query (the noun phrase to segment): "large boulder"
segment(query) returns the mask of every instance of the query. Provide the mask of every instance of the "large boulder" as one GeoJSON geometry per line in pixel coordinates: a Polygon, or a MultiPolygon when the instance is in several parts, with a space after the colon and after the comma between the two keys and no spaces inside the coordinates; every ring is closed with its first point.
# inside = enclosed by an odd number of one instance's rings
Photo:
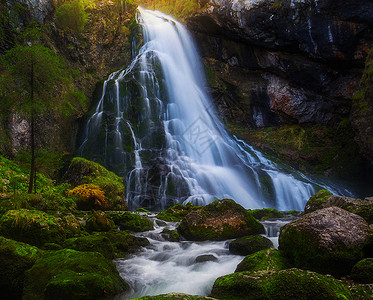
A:
{"type": "Polygon", "coordinates": [[[19,210],[10,210],[0,218],[0,234],[6,237],[33,245],[38,246],[42,246],[47,243],[54,243],[61,244],[66,239],[80,234],[82,229],[80,224],[74,216],[68,215],[59,217],[39,211],[35,211],[23,209],[19,210]]]}
{"type": "Polygon", "coordinates": [[[350,271],[354,264],[372,251],[373,233],[366,221],[362,217],[337,207],[331,207],[318,210],[314,212],[307,214],[296,220],[283,226],[281,229],[279,240],[279,248],[292,263],[297,267],[311,270],[322,273],[326,273],[338,276],[347,275],[350,271]]]}
{"type": "Polygon", "coordinates": [[[291,267],[286,259],[279,250],[273,248],[269,248],[271,249],[262,250],[250,255],[247,255],[238,265],[235,271],[236,272],[248,271],[252,272],[257,271],[270,271],[268,270],[277,271],[291,267]]]}
{"type": "Polygon", "coordinates": [[[243,237],[233,240],[229,245],[229,250],[232,254],[243,255],[247,255],[252,254],[258,251],[266,249],[273,247],[273,245],[272,241],[267,238],[260,235],[253,235],[249,236],[243,237]]]}
{"type": "Polygon", "coordinates": [[[339,207],[352,213],[359,215],[365,219],[369,224],[373,224],[373,198],[365,198],[364,200],[355,198],[340,196],[335,196],[327,190],[321,190],[318,192],[309,199],[305,206],[305,213],[309,213],[319,209],[335,206],[339,207]]]}
{"type": "Polygon", "coordinates": [[[274,271],[241,272],[219,277],[215,282],[210,296],[220,299],[235,300],[243,300],[274,299],[278,300],[301,299],[313,300],[314,299],[322,300],[343,299],[352,299],[352,295],[347,286],[332,277],[323,275],[308,271],[296,269],[286,269],[288,270],[274,271]]]}
{"type": "Polygon", "coordinates": [[[224,199],[222,200],[217,200],[199,210],[193,211],[183,218],[177,230],[186,238],[192,240],[222,240],[236,238],[249,235],[265,233],[263,225],[256,220],[252,215],[241,206],[231,199],[224,199]]]}
{"type": "Polygon", "coordinates": [[[6,299],[19,299],[22,297],[22,293],[24,282],[25,272],[32,267],[40,256],[41,251],[37,248],[24,243],[0,237],[0,282],[1,298],[6,299]]]}
{"type": "Polygon", "coordinates": [[[93,252],[81,252],[69,249],[64,249],[57,251],[52,251],[47,253],[35,263],[31,269],[26,272],[23,299],[31,300],[46,299],[62,299],[98,299],[117,294],[129,288],[129,287],[120,276],[113,262],[103,257],[101,254],[93,252]]]}

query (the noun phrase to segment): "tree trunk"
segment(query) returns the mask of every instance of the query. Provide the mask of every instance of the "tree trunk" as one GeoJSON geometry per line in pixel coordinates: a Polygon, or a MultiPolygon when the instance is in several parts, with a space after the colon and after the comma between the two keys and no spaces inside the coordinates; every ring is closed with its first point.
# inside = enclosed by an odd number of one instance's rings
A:
{"type": "Polygon", "coordinates": [[[32,58],[31,63],[30,85],[31,93],[30,92],[31,97],[31,122],[30,126],[31,131],[30,136],[31,140],[30,141],[31,154],[30,173],[28,192],[28,193],[32,193],[33,191],[33,187],[35,178],[35,119],[34,106],[33,108],[34,102],[34,62],[32,58]]]}

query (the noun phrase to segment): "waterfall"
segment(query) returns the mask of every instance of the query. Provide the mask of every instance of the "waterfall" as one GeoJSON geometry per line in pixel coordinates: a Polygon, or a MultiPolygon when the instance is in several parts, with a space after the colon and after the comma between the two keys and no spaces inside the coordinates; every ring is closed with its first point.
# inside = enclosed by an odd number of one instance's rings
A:
{"type": "Polygon", "coordinates": [[[132,210],[140,206],[155,210],[162,209],[179,202],[205,205],[219,198],[230,198],[247,208],[273,207],[282,210],[303,210],[306,200],[322,186],[293,170],[282,167],[264,157],[261,153],[238,138],[229,134],[219,119],[208,94],[204,89],[205,81],[202,65],[194,44],[185,27],[173,18],[161,12],[139,8],[137,19],[142,28],[144,43],[128,68],[113,72],[103,84],[102,95],[93,114],[87,123],[84,140],[79,149],[81,155],[102,163],[124,176],[126,187],[126,198],[132,210]]]}

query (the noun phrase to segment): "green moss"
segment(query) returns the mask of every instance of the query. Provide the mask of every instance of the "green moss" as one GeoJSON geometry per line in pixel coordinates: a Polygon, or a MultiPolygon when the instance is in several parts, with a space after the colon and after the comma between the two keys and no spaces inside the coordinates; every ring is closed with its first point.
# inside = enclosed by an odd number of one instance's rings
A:
{"type": "Polygon", "coordinates": [[[273,247],[273,243],[268,239],[265,237],[258,235],[251,235],[253,236],[248,236],[239,238],[233,241],[229,244],[229,250],[232,254],[243,255],[247,255],[252,254],[258,251],[266,249],[273,247]]]}
{"type": "Polygon", "coordinates": [[[309,213],[323,208],[327,201],[329,197],[333,196],[333,194],[329,191],[324,189],[319,191],[309,199],[305,206],[305,213],[309,213]]]}
{"type": "Polygon", "coordinates": [[[113,263],[98,253],[92,252],[82,252],[66,249],[46,253],[35,263],[31,269],[26,272],[26,276],[23,299],[31,300],[44,299],[97,299],[116,294],[128,288],[128,286],[120,276],[113,263]]]}
{"type": "Polygon", "coordinates": [[[144,208],[137,208],[136,211],[139,212],[146,212],[146,213],[150,212],[150,211],[144,208]]]}
{"type": "Polygon", "coordinates": [[[24,275],[27,270],[30,269],[40,256],[42,252],[37,248],[23,243],[0,237],[0,283],[1,297],[5,299],[20,299],[22,296],[22,292],[24,284],[24,275]]]}
{"type": "Polygon", "coordinates": [[[75,238],[71,238],[66,240],[64,244],[64,248],[74,249],[78,251],[93,252],[99,252],[105,257],[112,260],[115,256],[115,251],[113,246],[110,240],[105,236],[96,234],[92,235],[75,238]]]}
{"type": "Polygon", "coordinates": [[[265,233],[263,225],[256,220],[248,211],[231,199],[223,199],[221,200],[217,200],[198,210],[190,212],[181,222],[178,228],[179,233],[191,240],[221,240],[241,237],[247,235],[265,233]],[[222,219],[228,221],[221,222],[222,219]]]}
{"type": "Polygon", "coordinates": [[[115,257],[120,258],[118,257],[123,257],[130,253],[133,253],[137,251],[142,247],[148,246],[151,243],[145,238],[140,237],[136,237],[126,232],[116,231],[109,231],[111,232],[99,233],[108,238],[111,242],[114,248],[115,253],[115,257]]]}
{"type": "Polygon", "coordinates": [[[161,234],[164,239],[171,242],[179,242],[180,240],[180,236],[178,232],[174,230],[172,230],[165,228],[162,232],[161,234]]]}
{"type": "Polygon", "coordinates": [[[357,282],[362,283],[370,284],[373,283],[373,258],[366,258],[356,263],[353,268],[350,275],[351,279],[352,279],[357,282]]]}
{"type": "Polygon", "coordinates": [[[302,299],[323,299],[327,300],[334,299],[351,299],[352,295],[347,286],[330,276],[325,276],[312,272],[296,269],[287,269],[289,270],[273,271],[243,272],[236,273],[218,278],[215,282],[210,296],[220,299],[228,299],[232,300],[239,299],[271,299],[275,300],[302,299]]]}
{"type": "Polygon", "coordinates": [[[110,208],[117,210],[122,210],[127,209],[127,205],[124,199],[124,193],[125,191],[123,182],[123,178],[118,176],[114,173],[109,171],[105,168],[99,164],[79,157],[75,157],[71,162],[67,172],[64,177],[71,185],[76,186],[83,184],[90,184],[98,186],[104,192],[106,197],[110,202],[112,207],[110,208]]]}
{"type": "Polygon", "coordinates": [[[183,205],[179,203],[175,205],[162,212],[162,210],[157,216],[157,218],[165,221],[172,222],[179,222],[183,218],[190,212],[194,210],[197,210],[201,208],[201,206],[195,206],[191,203],[186,204],[188,205],[183,205]]]}
{"type": "Polygon", "coordinates": [[[268,249],[262,250],[250,255],[247,255],[240,263],[237,267],[235,271],[236,272],[248,271],[252,272],[257,271],[270,271],[268,270],[277,271],[289,268],[290,264],[289,263],[279,250],[272,248],[268,249]]]}
{"type": "Polygon", "coordinates": [[[0,222],[0,232],[3,236],[11,238],[19,241],[26,242],[32,245],[41,246],[47,243],[54,243],[61,244],[64,240],[66,238],[81,234],[81,228],[79,223],[73,216],[69,215],[61,217],[57,217],[43,212],[22,209],[20,210],[11,210],[1,217],[0,222]]]}
{"type": "Polygon", "coordinates": [[[264,208],[262,209],[258,209],[250,210],[251,214],[257,219],[259,220],[263,220],[271,218],[281,218],[285,217],[285,214],[275,209],[269,208],[264,208]]]}
{"type": "Polygon", "coordinates": [[[104,212],[100,211],[94,211],[91,216],[87,219],[86,224],[86,229],[91,232],[96,231],[108,231],[114,228],[114,222],[109,218],[107,216],[104,212]]]}
{"type": "Polygon", "coordinates": [[[135,213],[116,213],[110,212],[112,213],[107,213],[107,214],[121,230],[128,230],[136,232],[148,231],[154,229],[153,224],[150,220],[145,217],[139,215],[135,213]]]}

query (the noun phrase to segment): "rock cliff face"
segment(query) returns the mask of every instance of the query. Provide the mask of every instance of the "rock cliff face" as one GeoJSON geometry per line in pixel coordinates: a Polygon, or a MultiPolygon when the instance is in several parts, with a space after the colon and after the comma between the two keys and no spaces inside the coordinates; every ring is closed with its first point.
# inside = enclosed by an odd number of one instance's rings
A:
{"type": "MultiPolygon", "coordinates": [[[[326,124],[331,127],[337,125],[343,120],[351,119],[351,109],[353,102],[353,95],[358,89],[365,61],[373,42],[372,28],[373,22],[373,2],[365,0],[353,1],[311,0],[307,1],[293,0],[272,1],[268,0],[210,0],[208,7],[203,11],[187,19],[187,25],[194,32],[204,57],[207,73],[207,78],[220,113],[225,121],[248,128],[257,128],[285,124],[326,124]]],[[[365,140],[359,137],[360,131],[357,135],[357,140],[365,140]]]]}
{"type": "MultiPolygon", "coordinates": [[[[58,55],[64,57],[67,67],[77,70],[80,76],[74,83],[76,89],[84,92],[88,100],[86,107],[82,107],[71,116],[66,118],[51,114],[37,121],[37,134],[40,138],[39,144],[61,152],[73,152],[75,148],[75,141],[79,125],[76,120],[83,115],[90,105],[89,101],[92,97],[97,83],[105,78],[111,71],[128,65],[131,58],[130,28],[135,16],[136,6],[128,4],[122,7],[120,3],[110,1],[96,0],[93,5],[87,6],[85,10],[89,17],[83,31],[77,33],[57,27],[54,13],[58,1],[52,0],[44,0],[40,1],[28,0],[17,1],[9,0],[0,6],[9,11],[5,15],[1,14],[3,23],[7,25],[4,39],[0,36],[0,52],[4,52],[16,43],[16,33],[33,22],[46,26],[40,42],[55,50],[58,55]]],[[[9,120],[2,120],[6,127],[0,130],[0,134],[7,142],[7,146],[0,149],[4,153],[15,152],[27,144],[29,132],[27,121],[12,114],[9,120]]]]}

